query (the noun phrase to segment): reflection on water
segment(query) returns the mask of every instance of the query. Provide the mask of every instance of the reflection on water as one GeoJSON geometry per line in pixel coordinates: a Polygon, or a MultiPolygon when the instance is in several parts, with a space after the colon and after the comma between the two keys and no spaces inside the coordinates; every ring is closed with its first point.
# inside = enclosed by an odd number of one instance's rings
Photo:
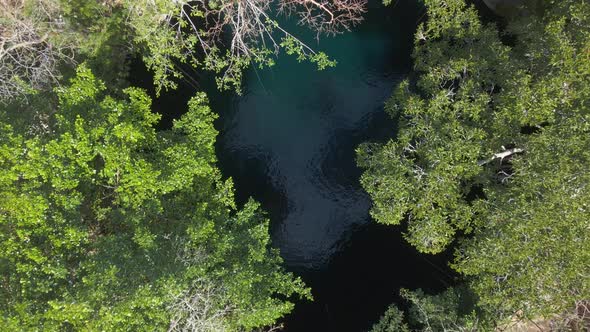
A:
{"type": "MultiPolygon", "coordinates": [[[[238,183],[242,176],[259,178],[253,186],[272,186],[273,195],[279,195],[272,201],[280,205],[267,206],[273,216],[272,237],[289,267],[310,269],[323,267],[340,247],[354,226],[368,222],[369,199],[358,184],[359,170],[355,167],[354,150],[359,143],[376,135],[369,131],[376,119],[383,120],[383,102],[390,94],[393,86],[408,69],[408,49],[397,52],[399,25],[404,23],[382,16],[379,21],[385,25],[364,26],[357,32],[322,41],[320,47],[337,60],[337,67],[319,73],[311,64],[299,64],[291,57],[281,57],[272,69],[250,71],[246,77],[244,94],[222,109],[222,124],[220,141],[221,161],[224,168],[228,168],[238,183]]],[[[405,27],[404,33],[408,34],[411,28],[405,27]]],[[[241,191],[250,189],[237,185],[241,191]]],[[[394,127],[388,122],[389,130],[394,127]]]]}
{"type": "MultiPolygon", "coordinates": [[[[366,331],[393,301],[400,303],[398,295],[400,287],[439,290],[453,280],[444,266],[446,256],[422,257],[402,239],[399,228],[376,225],[369,217],[370,200],[359,184],[360,171],[355,164],[355,148],[363,141],[383,141],[394,136],[394,125],[382,108],[396,83],[408,75],[411,68],[410,54],[413,43],[413,33],[421,10],[416,0],[398,0],[397,6],[385,8],[377,2],[373,2],[365,23],[353,32],[323,41],[316,47],[326,52],[338,61],[338,67],[319,72],[310,64],[296,62],[292,57],[281,56],[272,69],[253,69],[246,73],[243,95],[239,97],[225,94],[210,93],[213,109],[221,115],[218,124],[220,131],[217,150],[223,175],[234,177],[239,202],[251,196],[260,201],[270,217],[273,244],[280,249],[287,268],[301,276],[312,289],[315,302],[298,302],[293,313],[284,320],[287,330],[293,332],[328,331],[366,331]]],[[[313,40],[313,35],[308,34],[306,40],[313,40]]]]}
{"type": "MultiPolygon", "coordinates": [[[[219,114],[217,154],[223,175],[233,177],[238,201],[242,203],[250,196],[261,202],[270,217],[273,244],[280,249],[287,269],[296,272],[312,289],[314,302],[298,301],[294,312],[283,320],[287,332],[307,332],[324,331],[353,332],[366,331],[392,302],[404,304],[397,295],[401,287],[434,291],[442,289],[453,279],[445,265],[448,256],[421,256],[405,242],[398,227],[379,225],[371,221],[368,212],[370,201],[359,185],[360,170],[355,166],[355,148],[363,141],[383,141],[394,136],[394,125],[381,107],[394,86],[411,71],[410,55],[416,22],[421,15],[420,0],[394,0],[395,6],[383,7],[377,0],[373,0],[365,22],[354,32],[323,40],[316,48],[325,51],[338,61],[338,67],[319,72],[307,62],[299,64],[291,57],[281,55],[273,69],[247,71],[243,96],[217,92],[206,75],[195,77],[209,96],[213,110],[219,114]]],[[[159,128],[169,128],[174,120],[186,111],[186,102],[196,91],[191,85],[187,84],[154,100],[153,108],[163,115],[159,128]]],[[[132,69],[132,84],[153,90],[151,74],[142,66],[136,64],[132,69]]],[[[296,34],[307,41],[313,41],[314,34],[296,34]]],[[[296,27],[288,27],[293,31],[302,31],[296,27]]]]}
{"type": "Polygon", "coordinates": [[[263,169],[244,169],[239,171],[258,174],[264,173],[275,192],[285,200],[282,216],[274,220],[272,232],[274,242],[278,245],[288,265],[301,265],[308,268],[323,265],[335,250],[344,233],[355,224],[367,222],[368,199],[358,186],[353,151],[360,135],[366,128],[374,112],[381,112],[382,102],[392,83],[389,79],[377,83],[378,88],[370,87],[359,80],[361,86],[351,91],[339,84],[338,80],[310,81],[304,88],[291,91],[290,100],[286,102],[279,94],[284,82],[268,79],[264,73],[260,73],[261,79],[268,86],[264,91],[261,84],[254,86],[236,105],[239,110],[223,120],[232,123],[222,138],[223,150],[237,159],[258,159],[263,169]],[[350,159],[343,160],[343,153],[350,159]]]}

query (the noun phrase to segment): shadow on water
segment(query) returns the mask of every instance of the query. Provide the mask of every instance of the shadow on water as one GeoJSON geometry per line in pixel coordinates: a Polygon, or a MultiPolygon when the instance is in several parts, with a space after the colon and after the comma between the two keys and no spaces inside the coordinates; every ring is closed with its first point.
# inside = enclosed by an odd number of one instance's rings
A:
{"type": "MultiPolygon", "coordinates": [[[[370,201],[357,182],[362,171],[356,167],[354,149],[363,141],[393,136],[394,125],[383,112],[383,104],[395,84],[405,76],[411,65],[409,55],[415,21],[407,18],[417,9],[409,5],[396,7],[403,15],[378,7],[372,8],[364,25],[354,32],[329,39],[324,39],[319,46],[338,61],[338,67],[319,72],[309,63],[299,63],[291,57],[281,56],[274,67],[262,70],[254,69],[246,73],[243,97],[227,99],[212,95],[212,106],[222,114],[218,151],[222,169],[234,177],[239,191],[259,198],[273,217],[272,232],[274,244],[279,247],[287,265],[296,270],[311,270],[324,268],[334,253],[338,252],[346,237],[357,226],[367,223],[370,201]],[[265,198],[275,203],[266,205],[265,198]]],[[[313,35],[304,33],[305,40],[313,40],[313,35]]]]}
{"type": "MultiPolygon", "coordinates": [[[[364,23],[353,32],[323,40],[317,45],[311,33],[296,34],[339,61],[337,67],[319,72],[309,63],[299,63],[289,55],[279,57],[275,66],[269,69],[252,69],[245,73],[243,96],[216,92],[209,82],[201,87],[208,92],[212,108],[221,115],[216,127],[220,130],[217,147],[219,165],[224,175],[233,177],[239,202],[243,203],[250,196],[261,202],[271,219],[271,233],[274,246],[280,249],[287,269],[301,275],[313,291],[315,302],[298,302],[295,311],[283,320],[287,331],[367,331],[392,302],[399,302],[399,288],[421,288],[433,291],[439,290],[453,282],[444,256],[421,256],[402,239],[400,228],[377,225],[369,218],[370,199],[360,186],[359,179],[362,171],[355,166],[355,148],[364,141],[384,141],[394,136],[395,125],[383,111],[383,104],[396,84],[406,77],[411,69],[411,53],[415,28],[423,12],[422,7],[414,0],[394,0],[394,5],[385,8],[378,2],[372,2],[364,23]]],[[[187,99],[194,94],[194,88],[187,85],[154,101],[154,109],[163,114],[162,127],[169,127],[172,120],[184,112],[187,99]]],[[[149,86],[140,73],[131,73],[136,85],[149,86]]],[[[206,82],[205,77],[198,77],[199,82],[206,82]]],[[[289,27],[294,32],[302,28],[289,27]]]]}

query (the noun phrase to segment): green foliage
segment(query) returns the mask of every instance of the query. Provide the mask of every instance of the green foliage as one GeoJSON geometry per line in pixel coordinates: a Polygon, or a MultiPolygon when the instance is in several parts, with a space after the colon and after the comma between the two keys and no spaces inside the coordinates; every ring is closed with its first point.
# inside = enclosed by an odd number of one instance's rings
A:
{"type": "Polygon", "coordinates": [[[492,154],[503,144],[513,143],[512,139],[508,142],[498,142],[487,129],[487,123],[496,121],[486,115],[485,111],[490,102],[490,89],[499,84],[511,69],[499,64],[508,60],[507,47],[502,45],[493,30],[480,24],[476,11],[472,8],[467,8],[462,1],[453,1],[444,6],[430,1],[430,21],[417,29],[415,54],[416,70],[424,72],[417,85],[427,98],[422,98],[420,94],[413,92],[408,82],[401,83],[386,106],[387,111],[400,119],[400,130],[396,141],[391,141],[382,148],[371,145],[360,146],[358,156],[359,164],[367,170],[361,181],[366,190],[373,196],[375,204],[371,212],[376,221],[388,224],[397,224],[408,215],[408,232],[405,238],[422,252],[439,253],[452,241],[457,230],[470,230],[473,226],[480,207],[477,201],[469,201],[465,199],[473,185],[481,183],[482,168],[478,164],[479,159],[492,154]],[[494,77],[483,68],[496,68],[494,77]]]}
{"type": "Polygon", "coordinates": [[[127,60],[131,50],[129,42],[131,30],[126,25],[126,12],[114,1],[101,2],[92,0],[19,0],[0,3],[0,23],[3,28],[3,33],[0,37],[1,50],[0,63],[0,101],[4,103],[15,101],[28,101],[29,96],[39,92],[46,93],[50,92],[52,87],[74,74],[74,65],[85,60],[97,75],[107,82],[109,89],[113,91],[126,86],[127,60]]]}
{"type": "MultiPolygon", "coordinates": [[[[129,13],[121,1],[69,0],[34,0],[38,1],[54,1],[58,7],[63,18],[63,29],[68,34],[60,33],[62,39],[68,40],[73,46],[72,52],[79,62],[85,62],[95,75],[106,83],[109,93],[116,94],[122,89],[128,86],[129,60],[137,54],[136,47],[133,43],[134,31],[129,25],[129,13]]],[[[66,68],[62,68],[68,78],[76,73],[66,68]]]]}
{"type": "Polygon", "coordinates": [[[408,326],[404,320],[404,313],[395,306],[391,305],[386,311],[377,323],[372,326],[371,332],[409,332],[410,330],[408,326]]]}
{"type": "MultiPolygon", "coordinates": [[[[189,64],[193,69],[211,71],[215,76],[219,90],[235,89],[240,94],[243,71],[251,65],[261,68],[273,66],[275,62],[275,57],[282,48],[286,54],[293,55],[300,61],[307,61],[317,64],[319,70],[335,66],[336,62],[329,59],[325,53],[315,51],[280,26],[278,22],[270,17],[270,1],[250,2],[239,4],[229,1],[209,2],[179,2],[167,0],[148,2],[126,1],[121,2],[129,14],[127,24],[133,31],[131,39],[138,48],[146,65],[154,74],[154,83],[157,94],[163,90],[177,88],[177,80],[187,75],[181,66],[189,64]]],[[[305,22],[301,20],[302,24],[314,25],[316,19],[305,22]]]]}
{"type": "Polygon", "coordinates": [[[296,294],[309,297],[309,293],[300,280],[281,270],[279,253],[269,247],[268,222],[255,202],[251,201],[239,210],[234,204],[232,180],[223,181],[215,163],[214,147],[216,132],[206,97],[200,92],[189,103],[189,110],[169,131],[157,132],[153,128],[160,116],[150,111],[151,100],[143,91],[133,88],[125,89],[125,100],[118,100],[105,94],[105,85],[82,65],[70,86],[58,89],[59,105],[48,133],[31,137],[24,135],[25,130],[3,121],[0,132],[0,325],[27,329],[60,330],[64,329],[121,331],[166,330],[172,322],[180,326],[188,320],[200,322],[214,320],[228,330],[249,329],[270,324],[292,309],[292,304],[284,299],[296,294]],[[179,310],[186,299],[206,297],[217,305],[204,314],[179,310]],[[197,281],[214,287],[217,291],[201,293],[204,288],[194,287],[197,281]]]}
{"type": "Polygon", "coordinates": [[[291,55],[296,55],[299,62],[305,61],[309,61],[317,65],[318,70],[323,70],[331,67],[335,67],[337,63],[335,60],[331,60],[324,52],[309,54],[299,40],[289,36],[282,39],[280,46],[285,49],[286,54],[291,55]]]}
{"type": "MultiPolygon", "coordinates": [[[[153,71],[156,93],[177,87],[179,78],[185,77],[187,67],[198,72],[209,71],[213,73],[220,90],[235,89],[239,94],[243,71],[250,66],[271,67],[281,49],[300,60],[317,64],[319,70],[334,66],[335,62],[322,52],[317,52],[285,30],[270,15],[272,11],[270,1],[248,2],[241,4],[231,1],[212,2],[159,0],[154,1],[112,0],[106,1],[84,0],[21,0],[0,4],[0,23],[6,30],[0,37],[3,52],[9,52],[10,56],[0,55],[0,102],[7,102],[40,91],[46,92],[66,78],[74,74],[74,63],[86,62],[96,76],[106,82],[110,93],[116,94],[127,85],[129,59],[140,57],[149,70],[153,71]]],[[[307,20],[306,24],[315,29],[328,29],[328,35],[339,32],[335,22],[323,22],[326,18],[322,11],[312,19],[307,20]]],[[[364,8],[351,14],[350,22],[337,20],[347,29],[360,21],[364,8]]]]}
{"type": "Polygon", "coordinates": [[[459,331],[468,331],[489,330],[491,327],[480,321],[477,316],[474,310],[472,297],[466,289],[461,288],[449,288],[446,291],[436,295],[427,295],[422,290],[410,291],[406,289],[401,289],[400,294],[409,304],[408,317],[407,321],[411,324],[406,323],[404,319],[404,313],[396,307],[392,305],[386,312],[379,322],[373,326],[372,332],[404,332],[411,331],[436,332],[459,331]],[[415,327],[410,330],[409,325],[415,327]]]}
{"type": "Polygon", "coordinates": [[[358,164],[366,169],[361,182],[373,199],[372,216],[380,223],[397,224],[404,220],[408,223],[407,240],[422,252],[438,253],[464,234],[470,235],[459,242],[454,268],[468,277],[483,309],[494,319],[502,320],[520,311],[525,316],[558,314],[573,308],[576,301],[590,298],[590,286],[585,277],[590,274],[590,212],[588,208],[590,181],[589,101],[590,95],[590,4],[577,0],[546,2],[541,10],[518,17],[509,22],[505,32],[515,39],[512,46],[504,43],[496,26],[482,24],[474,8],[467,6],[463,0],[426,0],[429,20],[418,28],[414,50],[415,66],[419,74],[416,82],[405,81],[395,91],[385,108],[399,120],[398,137],[384,145],[364,144],[358,150],[358,164]]]}
{"type": "Polygon", "coordinates": [[[484,323],[478,320],[474,308],[471,294],[463,288],[450,288],[445,291],[436,295],[426,295],[422,290],[410,291],[404,288],[400,292],[403,298],[410,302],[411,306],[410,311],[410,320],[414,325],[419,326],[422,331],[469,331],[486,330],[484,323]]]}

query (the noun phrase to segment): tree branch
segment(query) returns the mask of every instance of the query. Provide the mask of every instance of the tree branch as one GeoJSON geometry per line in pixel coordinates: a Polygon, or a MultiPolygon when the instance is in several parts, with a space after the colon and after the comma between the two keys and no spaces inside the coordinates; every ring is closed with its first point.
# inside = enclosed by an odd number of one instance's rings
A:
{"type": "Polygon", "coordinates": [[[478,166],[482,166],[491,162],[497,159],[503,160],[503,159],[515,154],[524,152],[524,149],[518,148],[514,148],[512,149],[508,149],[498,153],[494,154],[491,158],[484,160],[482,160],[478,161],[478,166]]]}

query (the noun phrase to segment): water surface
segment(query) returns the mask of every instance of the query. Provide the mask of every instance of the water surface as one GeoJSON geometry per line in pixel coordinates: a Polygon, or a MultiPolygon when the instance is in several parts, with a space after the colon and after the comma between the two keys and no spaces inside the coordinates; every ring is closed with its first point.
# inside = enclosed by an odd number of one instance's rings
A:
{"type": "Polygon", "coordinates": [[[313,303],[298,302],[295,312],[284,321],[288,331],[365,331],[378,319],[389,303],[398,301],[399,287],[439,289],[452,279],[444,265],[444,257],[422,257],[404,242],[399,228],[376,225],[369,216],[370,200],[359,184],[360,171],[355,164],[355,148],[364,141],[384,141],[394,136],[395,125],[383,111],[383,103],[390,95],[395,85],[408,76],[412,66],[410,55],[413,45],[413,34],[423,10],[415,0],[399,0],[395,6],[384,8],[379,2],[372,2],[364,23],[352,32],[333,38],[325,38],[315,45],[312,35],[299,28],[292,29],[318,49],[326,52],[338,62],[337,67],[318,72],[312,64],[300,63],[288,56],[281,56],[271,69],[252,69],[245,74],[243,96],[211,94],[214,109],[220,113],[218,151],[222,172],[234,178],[240,200],[253,195],[270,214],[273,245],[278,247],[288,269],[302,276],[312,288],[315,298],[313,303]]]}
{"type": "Polygon", "coordinates": [[[338,252],[353,229],[368,222],[367,212],[371,202],[358,184],[359,171],[354,164],[354,149],[361,141],[392,133],[394,127],[383,113],[383,102],[390,94],[393,87],[410,70],[409,51],[414,22],[406,18],[415,16],[414,7],[397,5],[398,14],[374,4],[365,23],[352,33],[344,34],[335,38],[325,38],[317,45],[309,33],[298,33],[318,49],[325,51],[337,61],[337,67],[318,72],[313,64],[299,63],[292,57],[281,56],[272,69],[252,69],[245,75],[244,92],[241,97],[233,97],[231,102],[214,98],[214,107],[222,115],[218,150],[223,170],[236,178],[239,190],[261,198],[273,216],[272,237],[275,245],[279,247],[287,265],[294,268],[315,269],[325,267],[334,253],[338,252]],[[241,186],[242,181],[250,182],[241,186]]]}
{"type": "MultiPolygon", "coordinates": [[[[312,289],[315,302],[297,301],[295,311],[283,320],[287,332],[330,331],[367,331],[392,302],[404,305],[397,295],[401,287],[437,291],[452,282],[453,277],[445,266],[446,256],[422,256],[402,240],[401,228],[376,224],[369,216],[370,200],[359,184],[360,171],[355,164],[355,148],[364,141],[384,141],[395,136],[395,125],[383,111],[383,104],[395,86],[410,73],[414,30],[424,11],[417,0],[396,0],[391,7],[383,7],[378,1],[372,1],[364,23],[352,32],[315,42],[313,34],[300,27],[287,27],[315,49],[325,51],[339,63],[336,67],[319,72],[310,63],[298,63],[293,57],[281,55],[272,69],[251,69],[245,73],[243,96],[216,91],[204,76],[194,76],[209,96],[213,110],[221,115],[216,125],[220,132],[216,149],[223,175],[233,177],[238,201],[242,203],[250,196],[261,202],[270,217],[273,245],[279,248],[287,269],[301,276],[312,289]]],[[[163,115],[162,127],[167,127],[186,110],[186,102],[195,92],[195,86],[187,83],[174,92],[166,94],[154,101],[154,109],[163,115]]],[[[152,78],[144,72],[132,74],[133,83],[148,87],[152,78]]]]}

